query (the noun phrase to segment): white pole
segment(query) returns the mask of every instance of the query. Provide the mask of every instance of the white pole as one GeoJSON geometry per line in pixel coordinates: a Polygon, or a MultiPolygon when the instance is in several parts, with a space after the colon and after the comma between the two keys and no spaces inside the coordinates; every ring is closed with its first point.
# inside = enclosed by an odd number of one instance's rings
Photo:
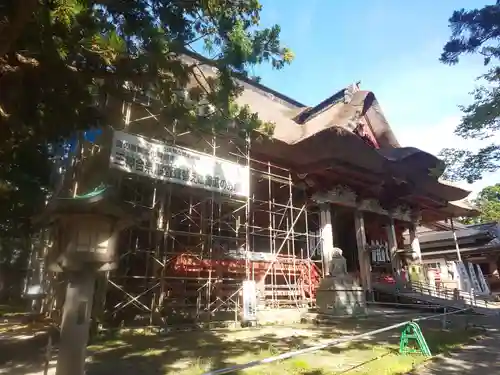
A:
{"type": "Polygon", "coordinates": [[[458,261],[462,261],[461,257],[460,250],[456,234],[456,231],[455,231],[453,218],[450,218],[451,228],[453,235],[454,242],[455,244],[458,261]]]}

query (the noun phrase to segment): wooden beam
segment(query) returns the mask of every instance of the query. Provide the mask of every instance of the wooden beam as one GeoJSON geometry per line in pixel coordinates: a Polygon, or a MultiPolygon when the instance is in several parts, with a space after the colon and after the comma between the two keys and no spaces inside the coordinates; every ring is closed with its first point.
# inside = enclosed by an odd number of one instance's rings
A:
{"type": "Polygon", "coordinates": [[[321,249],[322,253],[323,265],[325,275],[329,275],[331,266],[331,262],[334,245],[333,240],[333,232],[331,216],[330,205],[325,203],[320,205],[320,219],[321,249]]]}
{"type": "Polygon", "coordinates": [[[357,210],[354,215],[356,235],[357,246],[358,254],[358,260],[360,268],[360,275],[361,281],[365,291],[371,291],[372,289],[371,281],[370,260],[367,251],[366,236],[365,229],[363,212],[357,210]]]}

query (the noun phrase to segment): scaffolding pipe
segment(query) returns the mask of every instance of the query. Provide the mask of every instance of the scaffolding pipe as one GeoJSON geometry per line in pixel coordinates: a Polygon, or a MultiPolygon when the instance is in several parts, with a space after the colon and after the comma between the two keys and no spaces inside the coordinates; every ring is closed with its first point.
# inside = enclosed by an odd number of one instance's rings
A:
{"type": "MultiPolygon", "coordinates": [[[[217,311],[221,304],[238,309],[237,293],[243,280],[264,276],[263,281],[272,294],[264,293],[264,299],[278,307],[297,306],[299,289],[297,280],[308,279],[310,302],[314,286],[311,280],[313,275],[307,213],[305,219],[306,231],[304,232],[302,215],[305,209],[302,200],[307,201],[307,196],[301,197],[299,202],[294,202],[296,188],[293,183],[290,169],[276,165],[266,160],[255,160],[251,154],[251,140],[247,138],[243,147],[242,142],[229,141],[237,150],[230,159],[247,166],[251,181],[251,193],[248,197],[228,196],[214,192],[206,192],[166,181],[161,185],[136,176],[120,177],[120,190],[130,188],[130,193],[125,200],[138,205],[153,206],[152,219],[158,214],[158,222],[156,226],[152,223],[135,226],[127,231],[128,238],[123,237],[124,246],[119,269],[107,283],[115,288],[109,288],[111,294],[108,303],[112,312],[137,306],[148,316],[150,326],[157,317],[157,312],[160,318],[166,317],[164,310],[174,305],[197,306],[191,312],[199,318],[203,311],[210,312],[217,311]],[[224,275],[219,263],[217,241],[221,242],[222,247],[235,245],[245,253],[245,258],[240,260],[223,260],[234,264],[235,269],[224,269],[224,275]],[[249,257],[251,251],[261,244],[258,238],[267,238],[273,259],[265,262],[262,268],[249,257]],[[235,281],[222,283],[220,291],[211,287],[215,281],[235,281]],[[191,293],[201,285],[205,285],[194,298],[191,293]],[[254,184],[268,179],[267,197],[264,184],[254,184]],[[280,255],[286,243],[288,258],[280,255]],[[147,289],[159,282],[159,290],[147,289]],[[185,280],[181,287],[175,280],[185,280]],[[156,205],[159,196],[161,205],[156,205]],[[271,273],[270,281],[265,279],[271,273]],[[301,243],[305,240],[304,251],[301,243]],[[264,222],[269,218],[269,226],[264,222]],[[297,248],[300,243],[300,255],[297,248]]],[[[134,115],[134,106],[126,104],[123,109],[123,116],[126,126],[132,122],[159,121],[159,117],[153,113],[146,117],[141,114],[134,115]]],[[[199,137],[204,151],[214,157],[219,156],[218,139],[212,135],[199,137]]],[[[164,129],[169,133],[168,143],[174,146],[180,143],[181,129],[174,123],[164,129]]]]}

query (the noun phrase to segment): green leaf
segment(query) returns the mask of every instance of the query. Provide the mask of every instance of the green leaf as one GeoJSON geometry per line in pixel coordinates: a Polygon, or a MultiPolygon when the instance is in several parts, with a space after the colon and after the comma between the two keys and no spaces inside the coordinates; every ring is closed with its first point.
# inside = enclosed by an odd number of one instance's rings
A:
{"type": "MultiPolygon", "coordinates": [[[[0,235],[28,235],[32,229],[29,218],[42,208],[46,197],[54,187],[50,182],[51,166],[46,145],[67,139],[80,131],[107,124],[119,127],[124,123],[121,102],[141,97],[148,106],[140,109],[145,117],[155,114],[148,126],[158,126],[158,132],[164,131],[164,124],[175,122],[193,132],[215,134],[230,131],[239,136],[267,137],[273,133],[273,124],[263,123],[250,108],[237,106],[236,100],[243,90],[235,78],[248,76],[249,70],[255,64],[266,63],[281,68],[292,61],[294,53],[280,44],[280,27],[260,28],[258,24],[262,7],[257,0],[224,1],[220,0],[177,1],[163,0],[96,0],[54,0],[37,3],[15,40],[5,44],[8,56],[0,56],[0,69],[3,75],[0,91],[0,202],[0,235]],[[208,63],[217,68],[217,74],[208,76],[182,58],[185,51],[204,49],[210,55],[208,63]],[[197,107],[209,104],[216,110],[208,115],[201,115],[197,107]],[[179,95],[185,88],[189,93],[189,99],[179,95]],[[142,93],[148,93],[149,98],[144,99],[142,93]]],[[[9,31],[12,14],[22,14],[24,1],[8,1],[0,9],[3,30],[9,31]]]]}
{"type": "MultiPolygon", "coordinates": [[[[473,103],[459,107],[464,114],[454,133],[466,139],[488,139],[500,132],[500,8],[500,1],[493,5],[487,5],[481,8],[469,10],[462,9],[454,12],[448,21],[451,31],[451,39],[445,44],[440,60],[444,63],[452,65],[458,63],[461,56],[465,54],[478,53],[483,56],[485,65],[495,64],[485,74],[480,77],[482,84],[471,93],[473,103]]],[[[442,150],[441,155],[447,160],[448,168],[445,176],[452,179],[465,180],[472,182],[479,180],[485,172],[493,172],[498,170],[500,161],[500,145],[492,144],[474,152],[467,150],[442,150]]]]}

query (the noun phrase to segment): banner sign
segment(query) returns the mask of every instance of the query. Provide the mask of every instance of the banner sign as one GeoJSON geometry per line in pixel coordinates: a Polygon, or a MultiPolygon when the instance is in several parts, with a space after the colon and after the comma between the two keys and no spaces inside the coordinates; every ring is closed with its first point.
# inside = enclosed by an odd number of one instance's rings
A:
{"type": "Polygon", "coordinates": [[[173,183],[234,195],[249,197],[249,181],[250,177],[249,168],[236,163],[224,160],[202,153],[181,147],[167,145],[158,141],[119,131],[114,131],[113,142],[111,150],[110,167],[119,170],[173,183]]]}
{"type": "Polygon", "coordinates": [[[472,282],[472,286],[473,286],[475,292],[479,294],[482,292],[481,285],[480,285],[477,277],[475,272],[474,265],[470,262],[468,262],[468,267],[470,278],[472,282]]]}
{"type": "Polygon", "coordinates": [[[256,284],[254,280],[243,280],[243,317],[242,321],[252,321],[256,320],[257,316],[256,317],[257,311],[257,291],[256,284]]]}
{"type": "Polygon", "coordinates": [[[367,244],[367,250],[371,252],[372,265],[373,264],[386,263],[390,263],[391,261],[387,243],[382,243],[378,241],[374,241],[372,240],[368,246],[367,244]]]}
{"type": "Polygon", "coordinates": [[[459,290],[462,291],[469,293],[471,289],[471,280],[463,262],[461,261],[456,261],[456,265],[459,284],[459,290]]]}
{"type": "Polygon", "coordinates": [[[475,264],[478,278],[483,294],[489,295],[491,292],[487,282],[485,278],[481,268],[479,265],[480,264],[475,264]]]}

